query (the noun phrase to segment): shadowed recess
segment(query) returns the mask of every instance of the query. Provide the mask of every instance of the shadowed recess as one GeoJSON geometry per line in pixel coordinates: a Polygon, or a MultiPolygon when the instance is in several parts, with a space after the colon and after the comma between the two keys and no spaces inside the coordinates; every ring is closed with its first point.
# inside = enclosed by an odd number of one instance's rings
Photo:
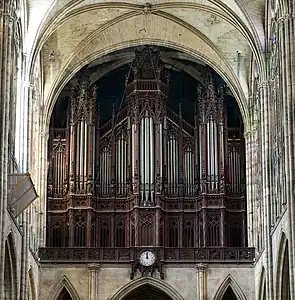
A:
{"type": "Polygon", "coordinates": [[[142,286],[138,288],[137,288],[129,293],[128,295],[123,298],[123,300],[172,300],[172,298],[167,295],[167,294],[156,288],[148,284],[146,284],[142,286]]]}
{"type": "Polygon", "coordinates": [[[68,292],[66,288],[63,288],[58,298],[58,300],[72,300],[72,298],[68,292]]]}
{"type": "Polygon", "coordinates": [[[231,287],[229,286],[226,291],[222,298],[222,300],[238,300],[233,291],[231,287]]]}

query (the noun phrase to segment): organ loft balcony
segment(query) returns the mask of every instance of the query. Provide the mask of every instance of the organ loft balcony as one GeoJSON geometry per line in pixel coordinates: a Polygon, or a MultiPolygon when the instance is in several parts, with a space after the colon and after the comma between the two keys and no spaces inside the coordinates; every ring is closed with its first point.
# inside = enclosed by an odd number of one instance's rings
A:
{"type": "Polygon", "coordinates": [[[39,248],[39,255],[42,263],[90,262],[131,264],[133,269],[142,252],[148,249],[154,252],[159,264],[180,263],[253,263],[255,252],[247,243],[246,197],[245,184],[245,152],[242,118],[237,104],[233,96],[225,92],[223,80],[210,67],[191,62],[191,67],[203,75],[197,79],[183,71],[175,69],[167,57],[167,49],[146,46],[134,49],[132,62],[107,74],[96,82],[91,82],[91,69],[83,70],[68,85],[60,96],[53,112],[48,147],[47,210],[47,228],[46,247],[39,248]]]}

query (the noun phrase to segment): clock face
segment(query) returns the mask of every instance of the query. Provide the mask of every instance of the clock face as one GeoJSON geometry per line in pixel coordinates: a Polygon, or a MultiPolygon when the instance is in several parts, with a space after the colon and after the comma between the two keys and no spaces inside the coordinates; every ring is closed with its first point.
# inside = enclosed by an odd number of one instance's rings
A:
{"type": "Polygon", "coordinates": [[[154,264],[156,260],[156,258],[155,254],[151,251],[143,251],[140,256],[140,261],[141,265],[146,266],[150,266],[154,264]]]}

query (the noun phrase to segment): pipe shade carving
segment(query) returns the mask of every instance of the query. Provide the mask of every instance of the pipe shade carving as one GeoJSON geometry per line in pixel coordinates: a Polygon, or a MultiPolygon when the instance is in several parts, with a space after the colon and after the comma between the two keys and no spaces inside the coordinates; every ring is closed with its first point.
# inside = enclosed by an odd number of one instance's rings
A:
{"type": "Polygon", "coordinates": [[[222,87],[212,70],[206,70],[206,87],[195,82],[196,96],[191,104],[179,101],[176,107],[171,101],[169,90],[171,72],[162,65],[159,49],[144,47],[136,50],[129,74],[125,80],[126,86],[123,101],[120,105],[112,105],[108,102],[99,101],[99,90],[82,77],[73,88],[66,115],[66,126],[59,128],[52,126],[49,148],[47,247],[92,247],[96,249],[117,247],[124,248],[149,246],[175,248],[230,247],[246,247],[245,184],[243,128],[241,122],[232,122],[232,114],[241,120],[240,114],[236,106],[225,99],[222,87]]]}

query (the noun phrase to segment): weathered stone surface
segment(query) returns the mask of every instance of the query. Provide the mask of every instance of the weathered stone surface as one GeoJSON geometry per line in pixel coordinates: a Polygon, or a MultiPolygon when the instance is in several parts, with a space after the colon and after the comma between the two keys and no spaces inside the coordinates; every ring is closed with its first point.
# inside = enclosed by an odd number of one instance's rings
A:
{"type": "Polygon", "coordinates": [[[21,1],[5,0],[0,2],[0,159],[0,299],[9,299],[4,282],[4,272],[7,276],[7,251],[5,247],[8,235],[12,252],[10,261],[13,271],[10,278],[14,280],[12,299],[55,299],[62,286],[75,290],[81,299],[107,300],[130,285],[129,266],[101,266],[97,269],[84,265],[39,265],[37,259],[37,247],[45,244],[45,226],[48,122],[55,101],[66,82],[83,66],[115,50],[146,43],[161,45],[179,49],[211,65],[225,80],[238,100],[244,118],[247,160],[247,202],[249,245],[256,247],[257,256],[253,266],[224,265],[195,266],[189,265],[167,266],[165,270],[166,278],[163,285],[177,299],[219,300],[226,285],[231,284],[239,299],[287,299],[283,290],[284,273],[289,274],[290,281],[290,299],[295,299],[294,273],[295,269],[295,232],[294,181],[295,171],[294,148],[294,83],[294,12],[291,1],[236,1],[232,0],[214,1],[165,1],[152,0],[150,6],[143,1],[124,1],[110,2],[90,0],[81,1],[59,0],[37,0],[21,1]],[[6,208],[7,176],[11,154],[16,154],[21,171],[31,171],[40,198],[32,205],[17,220],[13,220],[6,208]],[[275,156],[274,145],[271,139],[275,125],[272,118],[275,114],[282,120],[284,140],[281,150],[284,154],[283,169],[285,178],[279,206],[273,192],[276,186],[273,161],[275,156]],[[273,114],[272,96],[271,60],[269,56],[274,43],[271,28],[275,22],[277,26],[278,57],[280,62],[277,68],[280,80],[277,87],[279,100],[282,104],[280,110],[273,114]],[[284,253],[289,253],[289,273],[285,271],[284,253]],[[10,137],[16,137],[18,150],[12,150],[10,137]],[[17,126],[9,126],[15,121],[13,115],[18,117],[17,126]]]}

